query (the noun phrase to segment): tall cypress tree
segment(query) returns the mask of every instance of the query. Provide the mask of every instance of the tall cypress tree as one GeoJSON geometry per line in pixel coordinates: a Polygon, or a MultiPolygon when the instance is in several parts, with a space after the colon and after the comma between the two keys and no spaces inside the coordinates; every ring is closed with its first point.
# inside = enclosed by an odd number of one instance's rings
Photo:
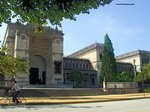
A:
{"type": "Polygon", "coordinates": [[[108,34],[105,35],[104,46],[102,54],[102,59],[101,72],[100,70],[101,74],[101,81],[104,81],[105,78],[105,82],[115,82],[116,80],[117,72],[116,63],[114,55],[114,50],[110,39],[109,38],[108,34]]]}

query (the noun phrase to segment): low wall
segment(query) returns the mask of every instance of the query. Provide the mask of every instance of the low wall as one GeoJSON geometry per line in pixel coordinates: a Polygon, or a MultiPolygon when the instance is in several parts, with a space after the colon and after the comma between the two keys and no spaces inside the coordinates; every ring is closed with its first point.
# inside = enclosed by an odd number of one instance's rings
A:
{"type": "Polygon", "coordinates": [[[123,94],[134,93],[138,93],[139,91],[139,89],[137,88],[115,88],[117,89],[113,88],[109,88],[108,91],[109,94],[123,94]]]}
{"type": "Polygon", "coordinates": [[[138,93],[139,91],[138,87],[138,83],[134,82],[108,82],[107,85],[108,93],[111,94],[118,94],[133,93],[138,93]]]}

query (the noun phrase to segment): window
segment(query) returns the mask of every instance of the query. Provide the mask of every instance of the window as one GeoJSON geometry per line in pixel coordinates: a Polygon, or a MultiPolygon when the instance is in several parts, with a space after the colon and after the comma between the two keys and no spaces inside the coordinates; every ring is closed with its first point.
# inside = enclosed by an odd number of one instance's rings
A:
{"type": "Polygon", "coordinates": [[[76,63],[76,68],[78,68],[78,63],[76,63]]]}
{"type": "Polygon", "coordinates": [[[72,66],[73,64],[73,68],[75,68],[75,63],[73,61],[72,66]]]}
{"type": "Polygon", "coordinates": [[[83,62],[83,69],[85,69],[85,64],[83,62]]]}
{"type": "Polygon", "coordinates": [[[65,68],[68,68],[68,63],[66,61],[65,66],[65,68]]]}
{"type": "Polygon", "coordinates": [[[90,68],[89,67],[87,63],[86,65],[86,69],[90,68]]]}
{"type": "Polygon", "coordinates": [[[69,68],[73,67],[71,66],[71,62],[69,62],[69,68]]]}
{"type": "Polygon", "coordinates": [[[62,63],[61,61],[55,61],[54,64],[54,73],[61,73],[62,63]]]}
{"type": "Polygon", "coordinates": [[[80,69],[82,69],[82,63],[80,63],[80,69]]]}

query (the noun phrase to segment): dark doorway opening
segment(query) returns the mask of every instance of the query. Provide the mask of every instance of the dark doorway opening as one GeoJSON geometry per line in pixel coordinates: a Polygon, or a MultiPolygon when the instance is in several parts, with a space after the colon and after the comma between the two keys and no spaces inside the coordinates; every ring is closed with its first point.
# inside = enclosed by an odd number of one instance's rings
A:
{"type": "Polygon", "coordinates": [[[46,72],[44,70],[42,73],[42,84],[46,84],[46,72]]]}
{"type": "Polygon", "coordinates": [[[30,81],[30,84],[38,84],[39,80],[39,68],[30,68],[30,73],[29,77],[30,81]]]}

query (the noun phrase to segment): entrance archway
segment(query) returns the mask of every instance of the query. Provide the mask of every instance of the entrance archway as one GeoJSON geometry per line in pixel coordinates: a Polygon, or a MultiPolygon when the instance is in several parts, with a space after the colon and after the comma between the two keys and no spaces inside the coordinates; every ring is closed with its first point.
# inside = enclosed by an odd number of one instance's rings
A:
{"type": "Polygon", "coordinates": [[[46,61],[44,57],[39,55],[35,55],[31,57],[30,60],[30,74],[29,78],[30,84],[45,84],[46,82],[46,70],[47,66],[46,65],[46,61]]]}

